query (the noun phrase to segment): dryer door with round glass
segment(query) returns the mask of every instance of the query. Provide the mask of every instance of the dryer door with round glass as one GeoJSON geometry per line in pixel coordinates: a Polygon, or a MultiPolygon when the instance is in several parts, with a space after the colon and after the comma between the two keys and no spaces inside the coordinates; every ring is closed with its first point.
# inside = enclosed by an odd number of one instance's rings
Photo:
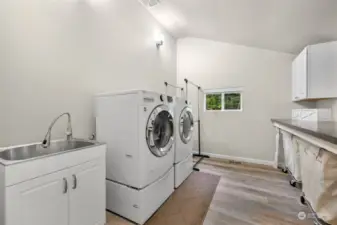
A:
{"type": "Polygon", "coordinates": [[[192,138],[193,133],[194,125],[193,117],[191,109],[187,107],[185,107],[182,111],[182,112],[179,118],[179,131],[180,137],[183,143],[187,144],[192,138]]]}
{"type": "Polygon", "coordinates": [[[146,138],[148,146],[151,152],[157,157],[162,157],[166,155],[171,149],[174,142],[174,125],[173,118],[170,112],[168,106],[162,105],[155,108],[150,115],[147,123],[146,132],[146,138]]]}

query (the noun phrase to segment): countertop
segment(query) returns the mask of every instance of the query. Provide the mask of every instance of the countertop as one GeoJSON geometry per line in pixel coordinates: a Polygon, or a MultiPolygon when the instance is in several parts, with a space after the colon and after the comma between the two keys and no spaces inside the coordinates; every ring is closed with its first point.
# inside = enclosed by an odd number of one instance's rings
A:
{"type": "Polygon", "coordinates": [[[286,119],[271,119],[271,121],[290,128],[296,130],[323,140],[331,143],[337,145],[337,122],[329,121],[325,122],[313,121],[305,121],[286,119]]]}

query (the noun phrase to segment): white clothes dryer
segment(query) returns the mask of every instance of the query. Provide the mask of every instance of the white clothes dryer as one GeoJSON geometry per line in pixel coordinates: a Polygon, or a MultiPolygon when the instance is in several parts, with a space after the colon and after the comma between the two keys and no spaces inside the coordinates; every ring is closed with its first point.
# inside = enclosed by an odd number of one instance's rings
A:
{"type": "Polygon", "coordinates": [[[179,187],[184,180],[192,173],[193,169],[193,139],[194,121],[192,112],[192,108],[186,99],[181,97],[176,97],[175,100],[175,141],[176,139],[175,146],[175,188],[179,187]]]}

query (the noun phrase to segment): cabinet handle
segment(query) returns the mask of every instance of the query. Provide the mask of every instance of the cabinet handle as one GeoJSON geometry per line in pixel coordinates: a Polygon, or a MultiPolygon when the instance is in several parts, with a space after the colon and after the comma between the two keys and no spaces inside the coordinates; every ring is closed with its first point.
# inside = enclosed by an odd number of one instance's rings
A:
{"type": "Polygon", "coordinates": [[[66,178],[63,178],[64,184],[64,186],[63,193],[66,194],[68,190],[68,183],[66,178]]]}
{"type": "Polygon", "coordinates": [[[72,175],[73,179],[73,185],[72,189],[76,189],[77,187],[77,179],[76,175],[72,175]]]}

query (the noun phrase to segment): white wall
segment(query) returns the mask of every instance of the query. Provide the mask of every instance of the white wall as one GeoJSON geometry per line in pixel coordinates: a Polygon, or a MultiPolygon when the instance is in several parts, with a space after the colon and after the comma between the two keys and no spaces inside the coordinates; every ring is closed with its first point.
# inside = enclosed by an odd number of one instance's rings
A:
{"type": "MultiPolygon", "coordinates": [[[[238,157],[268,161],[272,161],[274,157],[275,145],[275,131],[270,121],[271,118],[291,118],[291,109],[302,107],[291,102],[291,63],[295,56],[294,55],[223,43],[193,38],[187,38],[178,40],[178,47],[177,80],[178,84],[183,85],[183,79],[186,78],[200,85],[205,89],[211,89],[233,87],[243,87],[243,112],[201,112],[201,140],[202,150],[206,152],[234,157],[238,157]]],[[[195,106],[196,91],[190,88],[189,96],[195,106]]]]}
{"type": "Polygon", "coordinates": [[[333,120],[336,121],[337,121],[337,100],[335,99],[331,99],[327,100],[321,100],[317,102],[317,108],[331,108],[332,110],[333,116],[333,120]]]}
{"type": "MultiPolygon", "coordinates": [[[[43,138],[52,119],[60,113],[68,111],[72,114],[74,136],[87,138],[94,130],[95,126],[93,116],[92,97],[95,93],[128,89],[144,88],[159,91],[164,91],[163,80],[176,84],[176,40],[167,34],[137,0],[27,0],[1,0],[0,5],[1,16],[0,29],[0,58],[1,90],[0,146],[4,146],[39,141],[43,138]],[[163,32],[165,40],[164,46],[158,50],[155,45],[154,37],[157,32],[163,32]]],[[[57,126],[53,132],[53,138],[64,137],[65,121],[57,126]]]]}

